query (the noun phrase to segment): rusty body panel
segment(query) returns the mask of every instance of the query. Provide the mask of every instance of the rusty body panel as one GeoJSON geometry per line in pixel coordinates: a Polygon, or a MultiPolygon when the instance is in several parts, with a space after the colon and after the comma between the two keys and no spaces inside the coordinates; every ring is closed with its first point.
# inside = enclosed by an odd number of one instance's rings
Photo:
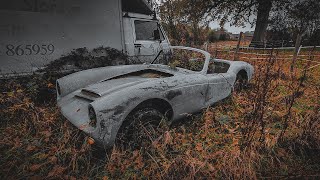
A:
{"type": "Polygon", "coordinates": [[[116,66],[92,69],[75,73],[57,80],[58,104],[62,113],[69,121],[92,137],[99,143],[106,147],[112,147],[119,129],[123,122],[131,111],[140,104],[146,101],[155,99],[163,101],[171,105],[172,111],[172,115],[169,119],[170,122],[181,118],[188,114],[196,112],[230,95],[238,73],[242,70],[246,71],[249,81],[253,73],[253,67],[249,64],[242,62],[211,59],[208,53],[197,49],[182,47],[171,47],[174,48],[183,49],[196,51],[205,54],[206,60],[202,71],[196,72],[180,68],[172,68],[166,65],[154,64],[116,66]],[[223,63],[228,65],[227,71],[223,73],[207,73],[210,61],[217,63],[223,63]],[[97,122],[95,126],[90,125],[90,120],[89,109],[93,111],[97,122]]]}

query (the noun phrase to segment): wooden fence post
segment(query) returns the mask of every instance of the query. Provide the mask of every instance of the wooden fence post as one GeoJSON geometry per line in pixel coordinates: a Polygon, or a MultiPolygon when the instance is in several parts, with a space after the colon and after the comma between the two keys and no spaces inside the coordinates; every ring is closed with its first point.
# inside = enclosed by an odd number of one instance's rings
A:
{"type": "Polygon", "coordinates": [[[242,37],[243,33],[244,32],[240,32],[240,33],[237,45],[235,54],[234,55],[234,60],[239,60],[239,53],[238,55],[239,50],[242,37]]]}
{"type": "Polygon", "coordinates": [[[299,52],[300,54],[301,46],[302,34],[300,33],[297,35],[296,42],[294,51],[292,63],[290,69],[291,72],[293,72],[295,64],[298,58],[299,52]]]}

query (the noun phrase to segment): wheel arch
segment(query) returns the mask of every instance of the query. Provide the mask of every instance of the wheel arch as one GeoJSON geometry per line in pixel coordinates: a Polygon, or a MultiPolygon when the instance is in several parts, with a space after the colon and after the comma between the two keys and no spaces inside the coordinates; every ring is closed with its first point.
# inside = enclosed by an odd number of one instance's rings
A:
{"type": "Polygon", "coordinates": [[[237,78],[240,77],[247,80],[248,82],[249,78],[248,73],[245,69],[240,69],[242,70],[239,70],[237,74],[237,78]]]}
{"type": "Polygon", "coordinates": [[[167,101],[163,99],[159,98],[151,98],[153,99],[148,99],[141,102],[134,108],[132,109],[128,115],[128,116],[132,113],[142,108],[146,107],[150,107],[154,108],[158,110],[165,115],[168,119],[169,120],[171,120],[173,116],[173,109],[170,103],[167,101]]]}

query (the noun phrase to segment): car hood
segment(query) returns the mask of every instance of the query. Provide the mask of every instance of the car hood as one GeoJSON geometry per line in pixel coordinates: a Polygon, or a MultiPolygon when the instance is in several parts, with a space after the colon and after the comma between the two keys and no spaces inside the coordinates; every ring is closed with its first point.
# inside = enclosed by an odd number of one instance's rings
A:
{"type": "Polygon", "coordinates": [[[128,78],[123,78],[107,80],[90,85],[82,89],[80,93],[84,95],[89,96],[96,98],[98,98],[106,95],[118,90],[123,89],[127,87],[136,85],[147,81],[151,79],[136,77],[126,77],[128,78]]]}

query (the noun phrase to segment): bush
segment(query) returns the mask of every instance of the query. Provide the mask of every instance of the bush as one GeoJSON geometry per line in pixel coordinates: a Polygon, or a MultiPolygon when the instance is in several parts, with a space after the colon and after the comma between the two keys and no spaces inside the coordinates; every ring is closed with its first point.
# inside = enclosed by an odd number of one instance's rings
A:
{"type": "Polygon", "coordinates": [[[81,70],[94,68],[107,66],[124,64],[128,64],[128,59],[127,55],[116,49],[107,47],[99,47],[90,51],[86,48],[79,48],[74,50],[68,54],[63,56],[47,65],[47,67],[40,71],[50,72],[54,71],[58,71],[77,68],[81,70]]]}
{"type": "Polygon", "coordinates": [[[215,32],[212,30],[210,30],[208,34],[207,38],[210,43],[216,42],[217,40],[217,38],[215,32]]]}

